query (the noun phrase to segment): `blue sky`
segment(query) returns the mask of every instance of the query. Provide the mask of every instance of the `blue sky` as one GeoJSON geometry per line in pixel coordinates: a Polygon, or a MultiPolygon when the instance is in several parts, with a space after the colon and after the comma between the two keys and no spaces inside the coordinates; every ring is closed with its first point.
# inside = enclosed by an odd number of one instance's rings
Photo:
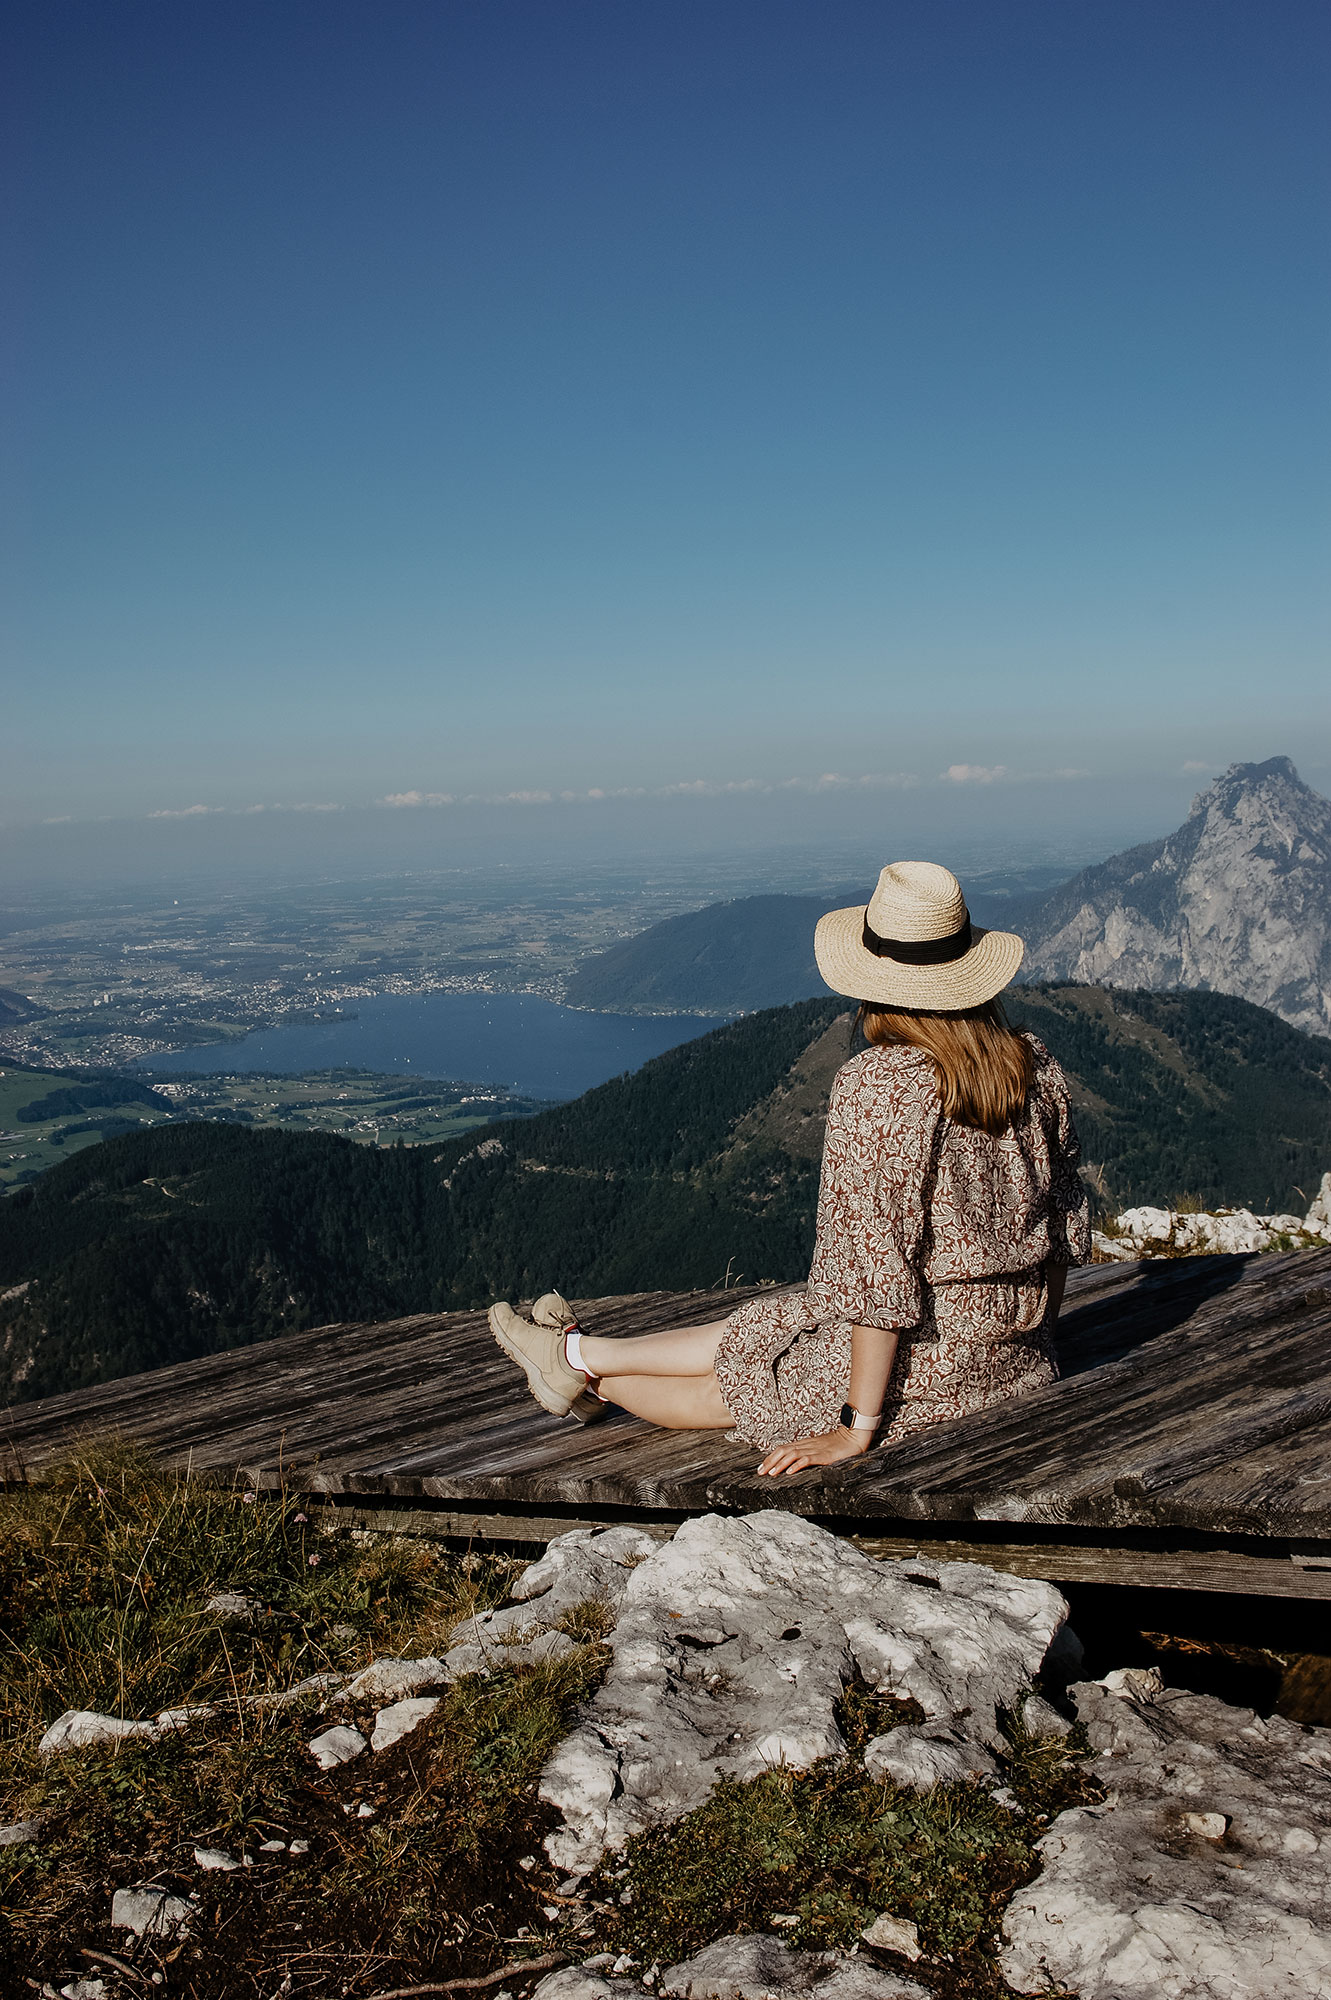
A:
{"type": "Polygon", "coordinates": [[[626,793],[615,826],[663,794],[738,828],[746,796],[780,804],[783,827],[855,829],[867,811],[981,792],[1036,829],[1131,798],[1123,830],[1164,829],[1211,769],[1284,751],[1327,786],[1327,10],[1304,0],[810,0],[366,0],[16,1],[7,28],[8,247],[22,308],[6,361],[14,429],[4,781],[8,824],[316,804],[466,819],[468,800],[526,793],[536,842],[543,794],[626,793]]]}

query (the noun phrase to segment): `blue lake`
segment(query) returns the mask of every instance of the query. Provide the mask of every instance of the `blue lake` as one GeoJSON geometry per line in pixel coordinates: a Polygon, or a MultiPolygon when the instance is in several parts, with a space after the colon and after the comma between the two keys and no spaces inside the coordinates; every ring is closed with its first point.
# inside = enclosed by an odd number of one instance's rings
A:
{"type": "Polygon", "coordinates": [[[501,1085],[535,1097],[566,1100],[720,1024],[716,1018],[692,1015],[630,1017],[576,1011],[530,995],[432,993],[420,995],[384,995],[355,1002],[356,1018],[254,1031],[242,1040],[141,1057],[136,1067],[157,1074],[295,1073],[344,1065],[376,1072],[501,1085]]]}

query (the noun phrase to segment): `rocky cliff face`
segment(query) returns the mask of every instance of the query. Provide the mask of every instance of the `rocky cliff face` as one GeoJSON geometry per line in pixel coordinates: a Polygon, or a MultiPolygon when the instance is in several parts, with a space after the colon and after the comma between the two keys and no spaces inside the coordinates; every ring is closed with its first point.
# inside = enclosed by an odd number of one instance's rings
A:
{"type": "Polygon", "coordinates": [[[1177,986],[1229,993],[1266,1007],[1292,1025],[1320,1035],[1331,1034],[1331,804],[1303,783],[1287,757],[1233,766],[1195,800],[1185,824],[1171,835],[1088,868],[1034,905],[1019,925],[1028,939],[1025,977],[1158,989],[1177,986]]]}

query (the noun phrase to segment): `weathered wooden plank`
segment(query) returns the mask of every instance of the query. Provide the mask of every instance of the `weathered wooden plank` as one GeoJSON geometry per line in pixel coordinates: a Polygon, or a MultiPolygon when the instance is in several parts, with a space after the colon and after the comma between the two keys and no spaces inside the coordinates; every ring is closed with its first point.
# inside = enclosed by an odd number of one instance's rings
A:
{"type": "MultiPolygon", "coordinates": [[[[511,1365],[489,1339],[483,1314],[422,1315],[381,1326],[331,1326],[7,1410],[0,1428],[0,1441],[35,1464],[82,1422],[152,1438],[169,1436],[174,1450],[203,1449],[211,1442],[285,1432],[292,1440],[355,1442],[372,1428],[366,1416],[372,1410],[376,1437],[386,1424],[400,1434],[428,1437],[441,1426],[434,1384],[442,1359],[466,1368],[466,1435],[494,1404],[530,1410],[511,1365]]],[[[629,1295],[597,1303],[611,1333],[645,1330],[666,1320],[691,1325],[722,1315],[760,1288],[723,1293],[629,1295]]]]}
{"type": "Polygon", "coordinates": [[[1296,1320],[1288,1311],[1265,1326],[1248,1327],[1242,1339],[1202,1340],[1187,1328],[1159,1337],[1149,1349],[961,1423],[938,1427],[891,1448],[885,1467],[874,1457],[856,1463],[841,1475],[849,1485],[907,1487],[938,1499],[987,1487],[996,1475],[1006,1491],[1034,1496],[1072,1476],[1081,1492],[1112,1489],[1114,1479],[1191,1438],[1204,1443],[1220,1400],[1227,1399],[1238,1411],[1247,1408],[1254,1394],[1267,1397],[1323,1375],[1328,1315],[1311,1312],[1296,1320]]]}
{"type": "MultiPolygon", "coordinates": [[[[584,1431],[532,1405],[478,1314],[425,1315],[379,1327],[332,1326],[9,1412],[0,1433],[13,1461],[39,1468],[79,1424],[97,1422],[148,1439],[177,1461],[268,1484],[284,1476],[323,1492],[429,1499],[445,1507],[666,1508],[783,1506],[844,1521],[1046,1522],[1085,1529],[1189,1524],[1231,1533],[1331,1535],[1327,1393],[1327,1334],[1331,1326],[1331,1251],[1258,1259],[1217,1258],[1096,1267],[1072,1274],[1059,1342],[1070,1378],[1044,1392],[926,1433],[854,1464],[775,1483],[756,1478],[756,1453],[712,1433],[662,1433],[619,1413],[584,1431]]],[[[597,1331],[612,1335],[720,1317],[746,1294],[644,1294],[576,1304],[597,1331]]]]}
{"type": "Polygon", "coordinates": [[[1163,1454],[1133,1472],[1120,1475],[1115,1486],[1122,1492],[1151,1493],[1184,1483],[1207,1473],[1225,1470],[1232,1481],[1239,1466],[1244,1484],[1250,1483],[1252,1455],[1261,1447],[1326,1424],[1331,1420],[1331,1375],[1324,1361],[1315,1379],[1302,1387],[1248,1399],[1246,1406],[1231,1414],[1227,1407],[1224,1422],[1215,1411],[1209,1436],[1163,1454]]]}

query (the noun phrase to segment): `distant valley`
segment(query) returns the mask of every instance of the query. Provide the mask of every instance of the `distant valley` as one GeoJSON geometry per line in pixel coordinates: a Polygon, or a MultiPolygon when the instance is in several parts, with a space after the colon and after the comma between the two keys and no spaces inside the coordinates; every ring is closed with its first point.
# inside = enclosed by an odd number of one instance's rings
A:
{"type": "MultiPolygon", "coordinates": [[[[660,1286],[717,1288],[720,1313],[725,1284],[801,1277],[810,1251],[827,1087],[849,1049],[849,1008],[829,997],[756,1013],[679,1047],[570,1103],[424,1145],[367,1148],[333,1135],[200,1122],[170,1124],[93,1144],[0,1203],[0,1390],[23,1399],[335,1320],[387,1318],[560,1288],[585,1295],[660,1286]]],[[[1209,993],[1149,993],[1055,984],[1018,990],[1012,1010],[1046,1041],[1070,1074],[1089,1182],[1104,1208],[1190,1197],[1269,1210],[1303,1210],[1331,1159],[1331,1046],[1238,999],[1209,993]]]]}
{"type": "Polygon", "coordinates": [[[334,1132],[363,1144],[422,1143],[447,1138],[499,1118],[528,1115],[542,1107],[536,1101],[497,1087],[399,1078],[345,1068],[282,1076],[193,1077],[154,1083],[109,1073],[23,1068],[9,1063],[0,1068],[0,1192],[21,1187],[82,1150],[105,1139],[184,1120],[204,1119],[293,1130],[334,1132]]]}

